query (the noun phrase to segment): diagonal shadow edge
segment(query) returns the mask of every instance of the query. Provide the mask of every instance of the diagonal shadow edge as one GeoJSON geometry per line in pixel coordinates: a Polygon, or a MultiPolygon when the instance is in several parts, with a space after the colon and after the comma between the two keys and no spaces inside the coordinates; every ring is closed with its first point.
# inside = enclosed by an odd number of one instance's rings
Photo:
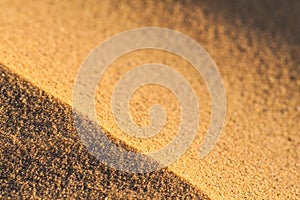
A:
{"type": "MultiPolygon", "coordinates": [[[[74,125],[71,107],[33,85],[28,81],[0,64],[0,89],[1,93],[0,100],[0,158],[1,162],[0,167],[0,197],[49,197],[53,198],[68,197],[80,197],[87,198],[112,197],[125,198],[129,197],[144,198],[149,197],[153,198],[182,197],[193,199],[209,199],[209,197],[182,178],[166,168],[153,172],[148,173],[132,174],[115,170],[101,163],[88,152],[77,134],[74,125]]],[[[80,118],[81,126],[89,135],[102,128],[82,116],[80,118]]],[[[122,159],[122,155],[115,151],[109,151],[107,146],[99,146],[95,143],[94,148],[90,150],[108,154],[117,159],[122,159]]],[[[158,165],[160,164],[145,155],[141,155],[135,159],[141,159],[146,165],[158,165]]],[[[109,137],[115,144],[127,150],[136,151],[116,138],[109,137]]]]}

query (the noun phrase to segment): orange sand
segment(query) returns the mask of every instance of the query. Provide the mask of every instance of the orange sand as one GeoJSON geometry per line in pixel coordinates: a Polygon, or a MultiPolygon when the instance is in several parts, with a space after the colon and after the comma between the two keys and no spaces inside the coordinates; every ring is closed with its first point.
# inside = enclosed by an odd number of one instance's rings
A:
{"type": "Polygon", "coordinates": [[[143,141],[126,136],[116,127],[110,111],[110,98],[113,85],[126,70],[139,64],[150,62],[160,62],[174,67],[187,77],[199,98],[201,118],[198,134],[189,151],[168,168],[191,183],[213,199],[298,199],[300,194],[299,148],[300,143],[299,110],[300,97],[299,92],[300,79],[299,56],[299,2],[264,1],[264,3],[246,1],[238,2],[224,1],[223,3],[190,1],[185,3],[178,1],[153,2],[131,1],[119,3],[115,1],[42,1],[38,2],[32,1],[23,2],[19,1],[0,0],[0,62],[48,93],[55,96],[65,103],[71,105],[73,83],[80,65],[89,52],[99,43],[110,36],[129,29],[148,26],[166,27],[183,32],[201,43],[218,65],[225,85],[227,97],[227,111],[226,122],[221,136],[214,150],[201,161],[197,156],[208,126],[210,113],[208,93],[202,79],[188,63],[181,59],[165,52],[147,50],[133,53],[118,59],[104,76],[98,87],[97,96],[97,116],[101,125],[106,131],[144,152],[153,151],[168,143],[176,132],[179,120],[177,102],[173,96],[162,88],[153,87],[143,88],[132,97],[131,113],[138,124],[143,125],[149,123],[147,107],[155,102],[168,105],[169,115],[168,122],[160,134],[152,139],[143,141]],[[150,93],[149,101],[142,97],[150,93]]]}

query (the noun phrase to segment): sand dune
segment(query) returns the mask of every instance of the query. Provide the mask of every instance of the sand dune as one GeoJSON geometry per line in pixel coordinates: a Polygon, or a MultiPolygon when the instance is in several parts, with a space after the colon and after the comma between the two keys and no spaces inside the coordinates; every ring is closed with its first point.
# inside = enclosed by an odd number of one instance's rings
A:
{"type": "MultiPolygon", "coordinates": [[[[300,72],[299,51],[299,1],[267,1],[242,1],[238,3],[228,0],[222,2],[210,1],[168,1],[162,2],[100,1],[29,1],[25,2],[0,0],[0,63],[17,77],[15,81],[8,83],[11,87],[24,79],[34,86],[36,91],[45,91],[36,95],[48,96],[58,99],[46,105],[63,105],[67,111],[72,105],[72,91],[77,72],[88,53],[102,41],[117,33],[134,28],[149,26],[163,27],[177,30],[192,37],[204,47],[218,66],[224,82],[227,96],[227,108],[226,119],[222,134],[213,151],[203,159],[199,159],[198,152],[209,124],[210,112],[210,98],[202,78],[189,63],[174,55],[156,50],[144,50],[125,55],[112,64],[99,83],[96,98],[96,108],[99,124],[107,133],[141,152],[148,152],[158,149],[172,140],[179,122],[177,101],[171,93],[161,88],[156,87],[142,88],[132,99],[131,113],[138,124],[143,125],[149,123],[147,109],[153,102],[167,105],[168,120],[162,132],[150,140],[142,140],[129,137],[116,127],[111,111],[111,93],[116,82],[127,71],[140,64],[151,62],[163,63],[172,66],[186,77],[194,88],[200,104],[200,122],[197,136],[190,148],[181,158],[167,168],[168,172],[157,172],[154,179],[165,180],[164,177],[170,177],[169,181],[180,179],[178,183],[170,184],[170,188],[163,188],[161,196],[166,197],[165,193],[175,192],[176,185],[186,185],[174,195],[180,196],[188,190],[194,195],[206,195],[212,199],[298,199],[300,194],[299,149],[300,140],[299,131],[300,110],[299,77],[300,72]]],[[[19,187],[15,188],[15,193],[31,194],[32,189],[51,192],[54,183],[60,184],[60,178],[44,179],[40,182],[41,188],[25,176],[34,169],[17,168],[26,174],[17,176],[15,171],[11,177],[5,176],[1,191],[2,196],[8,193],[9,180],[17,180],[19,187]]],[[[1,134],[13,141],[14,128],[27,126],[8,125],[6,117],[2,113],[1,134]]],[[[121,197],[127,193],[138,195],[143,186],[134,191],[117,186],[116,190],[121,197]]],[[[29,143],[16,141],[23,148],[24,154],[30,157],[29,143]]],[[[11,142],[3,139],[1,151],[17,147],[16,145],[4,146],[11,142]]],[[[43,133],[42,129],[31,132],[22,129],[21,134],[43,133]]],[[[84,153],[84,161],[97,162],[84,153]]],[[[7,163],[0,172],[6,175],[8,167],[7,163]]],[[[8,107],[1,102],[1,112],[8,107]]],[[[106,194],[105,186],[98,183],[101,189],[106,194]]],[[[1,160],[5,161],[8,157],[2,153],[1,160]]],[[[92,164],[92,171],[97,169],[97,164],[92,164]]],[[[118,180],[112,184],[126,184],[118,180]]],[[[18,98],[13,95],[3,100],[18,98]]],[[[83,176],[91,171],[86,171],[78,176],[83,176]]],[[[29,141],[40,143],[37,138],[29,141]]],[[[147,196],[148,190],[139,197],[147,196]]],[[[7,86],[1,82],[1,89],[7,86]]],[[[64,111],[54,111],[65,115],[64,111]]],[[[36,109],[45,104],[39,104],[36,109]]],[[[62,137],[59,132],[56,137],[62,137]]],[[[47,116],[35,115],[42,118],[47,116]]]]}

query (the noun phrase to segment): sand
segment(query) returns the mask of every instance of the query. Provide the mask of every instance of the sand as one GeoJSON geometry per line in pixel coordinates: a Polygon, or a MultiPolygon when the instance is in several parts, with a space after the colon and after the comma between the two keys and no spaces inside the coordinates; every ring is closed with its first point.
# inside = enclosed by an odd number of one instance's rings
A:
{"type": "Polygon", "coordinates": [[[213,151],[203,159],[199,159],[198,154],[209,123],[210,111],[209,105],[210,100],[203,80],[187,62],[173,55],[158,51],[135,52],[118,59],[107,72],[99,84],[96,99],[97,116],[100,125],[107,133],[142,152],[148,152],[158,149],[169,142],[175,134],[179,123],[177,102],[173,96],[162,88],[153,87],[143,88],[133,97],[131,111],[137,123],[143,125],[148,123],[147,109],[154,101],[167,106],[169,117],[166,125],[160,134],[152,139],[143,141],[128,137],[116,127],[110,109],[110,99],[113,86],[123,73],[137,65],[153,61],[171,65],[187,77],[200,100],[201,115],[198,134],[188,152],[167,168],[212,199],[238,199],[242,198],[257,199],[298,199],[300,194],[299,149],[300,140],[299,129],[299,74],[299,1],[286,2],[276,1],[253,2],[249,1],[236,2],[226,1],[220,3],[213,1],[191,1],[184,3],[180,1],[153,2],[145,3],[141,2],[93,1],[84,2],[54,1],[29,2],[25,4],[18,1],[0,1],[0,62],[11,71],[49,95],[54,97],[63,105],[72,106],[72,90],[79,67],[90,50],[106,38],[125,30],[147,26],[165,27],[180,31],[192,37],[206,49],[218,66],[224,82],[227,96],[227,107],[226,120],[222,134],[213,151]],[[151,94],[150,100],[145,100],[145,94],[151,94]]]}
{"type": "MultiPolygon", "coordinates": [[[[209,199],[204,194],[181,178],[166,169],[162,169],[152,173],[134,174],[118,171],[108,167],[101,163],[87,151],[76,131],[73,120],[73,115],[71,107],[63,104],[31,84],[8,71],[4,66],[0,66],[1,98],[0,139],[1,162],[0,166],[1,172],[0,199],[18,199],[23,198],[30,199],[59,199],[64,198],[73,199],[77,198],[92,199],[116,198],[121,199],[135,198],[144,199],[159,199],[172,198],[180,196],[189,199],[209,199]]],[[[93,124],[82,117],[81,127],[87,132],[96,128],[93,124]]],[[[101,152],[111,153],[106,146],[101,146],[101,152]]],[[[118,159],[118,155],[109,155],[118,159]]],[[[145,163],[151,163],[151,161],[144,160],[145,163]]],[[[122,145],[119,141],[115,144],[122,145]]]]}

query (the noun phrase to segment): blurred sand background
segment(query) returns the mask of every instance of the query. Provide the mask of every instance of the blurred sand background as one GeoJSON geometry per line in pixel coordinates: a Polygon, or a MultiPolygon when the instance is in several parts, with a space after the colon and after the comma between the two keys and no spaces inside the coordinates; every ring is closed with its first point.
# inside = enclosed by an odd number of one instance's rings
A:
{"type": "Polygon", "coordinates": [[[10,1],[0,0],[0,63],[42,90],[58,99],[63,104],[72,105],[72,88],[80,65],[91,50],[102,41],[117,33],[135,28],[150,26],[170,28],[185,33],[200,43],[207,51],[218,66],[224,82],[227,96],[227,111],[226,120],[222,134],[213,151],[203,159],[198,159],[198,153],[208,126],[210,115],[210,98],[201,76],[185,61],[174,55],[156,50],[137,51],[119,58],[110,68],[99,83],[96,97],[98,122],[106,132],[143,152],[153,151],[168,143],[176,133],[180,117],[177,101],[168,90],[154,86],[141,88],[133,97],[130,111],[138,124],[143,125],[149,123],[148,109],[151,104],[158,103],[166,106],[168,113],[168,121],[161,133],[150,140],[142,140],[126,136],[116,126],[110,110],[110,99],[113,86],[126,71],[140,64],[151,62],[164,63],[177,69],[189,80],[199,98],[201,119],[197,136],[190,149],[177,161],[167,168],[213,199],[298,199],[300,194],[300,149],[300,113],[300,78],[300,62],[299,58],[300,38],[299,17],[300,1],[229,1],[148,1],[25,1],[10,1]]]}

